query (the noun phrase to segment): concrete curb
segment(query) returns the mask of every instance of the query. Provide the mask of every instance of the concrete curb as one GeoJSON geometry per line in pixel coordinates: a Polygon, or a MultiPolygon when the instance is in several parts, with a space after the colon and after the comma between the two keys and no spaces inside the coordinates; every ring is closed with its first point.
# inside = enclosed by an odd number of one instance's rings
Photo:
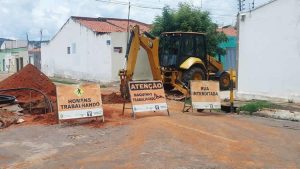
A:
{"type": "MultiPolygon", "coordinates": [[[[287,110],[271,109],[263,109],[257,112],[253,112],[252,115],[258,116],[271,118],[285,120],[295,121],[300,122],[300,112],[295,112],[287,110]]],[[[244,114],[252,114],[249,112],[242,111],[239,113],[244,114]]]]}

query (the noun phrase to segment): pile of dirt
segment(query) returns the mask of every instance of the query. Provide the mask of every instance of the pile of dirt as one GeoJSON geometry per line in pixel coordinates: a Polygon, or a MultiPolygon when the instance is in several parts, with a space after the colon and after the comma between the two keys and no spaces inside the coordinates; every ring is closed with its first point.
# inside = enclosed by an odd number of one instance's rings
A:
{"type": "MultiPolygon", "coordinates": [[[[56,96],[56,92],[55,86],[49,78],[34,66],[32,64],[28,64],[22,69],[18,72],[12,75],[6,79],[1,82],[0,83],[0,89],[21,88],[31,88],[39,90],[48,96],[56,96]]],[[[15,96],[16,96],[18,100],[26,100],[30,99],[29,91],[15,91],[11,92],[4,92],[15,96]]],[[[40,94],[36,92],[32,92],[32,98],[42,97],[41,94],[40,94]]]]}
{"type": "MultiPolygon", "coordinates": [[[[0,83],[0,89],[4,89],[25,88],[30,88],[38,90],[45,94],[50,100],[53,104],[54,109],[56,106],[56,88],[54,84],[49,78],[34,66],[32,64],[28,64],[22,69],[18,72],[10,76],[1,82],[0,83]]],[[[16,91],[10,91],[0,92],[2,93],[15,96],[17,98],[18,102],[24,109],[24,113],[31,113],[36,114],[45,113],[45,107],[48,107],[44,103],[44,96],[37,92],[30,90],[20,90],[16,91]]]]}

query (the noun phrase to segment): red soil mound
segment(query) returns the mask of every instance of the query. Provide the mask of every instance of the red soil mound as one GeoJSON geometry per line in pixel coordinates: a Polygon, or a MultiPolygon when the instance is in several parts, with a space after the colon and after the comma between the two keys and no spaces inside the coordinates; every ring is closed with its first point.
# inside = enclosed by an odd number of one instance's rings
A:
{"type": "MultiPolygon", "coordinates": [[[[18,72],[9,77],[1,82],[0,83],[0,89],[21,88],[31,88],[39,90],[48,96],[56,96],[56,91],[55,86],[49,78],[34,66],[30,64],[28,64],[22,69],[18,72]]],[[[13,95],[17,97],[18,100],[22,100],[26,101],[30,98],[29,91],[15,91],[11,92],[4,92],[7,94],[13,95]]],[[[36,92],[32,92],[32,98],[40,97],[43,98],[40,94],[36,92]]]]}

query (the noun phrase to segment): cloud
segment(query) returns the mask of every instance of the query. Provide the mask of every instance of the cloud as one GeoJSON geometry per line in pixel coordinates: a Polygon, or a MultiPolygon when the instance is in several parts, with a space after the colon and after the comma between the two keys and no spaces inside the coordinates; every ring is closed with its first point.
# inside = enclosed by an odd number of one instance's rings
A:
{"type": "MultiPolygon", "coordinates": [[[[0,0],[0,37],[15,37],[21,39],[26,39],[26,33],[28,33],[30,39],[39,39],[41,28],[43,31],[43,39],[51,39],[53,35],[57,32],[70,16],[105,17],[127,18],[128,6],[119,4],[109,3],[93,0],[0,0]]],[[[237,4],[236,0],[202,0],[203,9],[210,11],[212,19],[219,24],[232,24],[235,20],[235,15],[237,12],[237,4]]],[[[132,7],[130,17],[137,20],[148,23],[152,23],[153,19],[158,15],[161,14],[161,10],[132,7]]],[[[182,0],[131,0],[131,3],[145,6],[162,8],[163,6],[168,5],[173,8],[177,8],[177,4],[184,1],[182,0]]],[[[197,6],[201,7],[201,0],[183,0],[186,2],[192,3],[197,6]]],[[[127,0],[117,0],[119,1],[128,2],[127,0]]]]}

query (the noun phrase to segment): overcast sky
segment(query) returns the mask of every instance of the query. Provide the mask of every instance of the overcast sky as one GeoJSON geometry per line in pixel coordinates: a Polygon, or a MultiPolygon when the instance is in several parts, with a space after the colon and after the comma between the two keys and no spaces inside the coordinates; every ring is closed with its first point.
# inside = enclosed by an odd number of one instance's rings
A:
{"type": "MultiPolygon", "coordinates": [[[[43,29],[43,39],[46,40],[51,39],[53,35],[57,32],[70,16],[104,17],[127,18],[128,6],[119,4],[119,2],[128,2],[128,0],[51,0],[0,0],[0,37],[9,38],[26,39],[26,31],[29,35],[29,39],[34,40],[39,39],[40,30],[43,29]],[[103,2],[104,1],[111,1],[111,3],[103,2]]],[[[210,11],[211,16],[216,23],[220,25],[227,25],[235,23],[235,17],[238,10],[237,0],[201,0],[188,0],[130,0],[133,5],[157,8],[161,8],[166,5],[176,9],[179,2],[188,2],[200,7],[201,3],[204,10],[210,11]]],[[[151,23],[156,16],[161,14],[161,9],[148,9],[136,7],[133,6],[131,10],[131,19],[133,19],[147,23],[151,23]]],[[[269,0],[256,0],[256,6],[264,3],[269,0]]],[[[248,8],[250,0],[247,0],[246,4],[246,8],[248,8]]]]}

